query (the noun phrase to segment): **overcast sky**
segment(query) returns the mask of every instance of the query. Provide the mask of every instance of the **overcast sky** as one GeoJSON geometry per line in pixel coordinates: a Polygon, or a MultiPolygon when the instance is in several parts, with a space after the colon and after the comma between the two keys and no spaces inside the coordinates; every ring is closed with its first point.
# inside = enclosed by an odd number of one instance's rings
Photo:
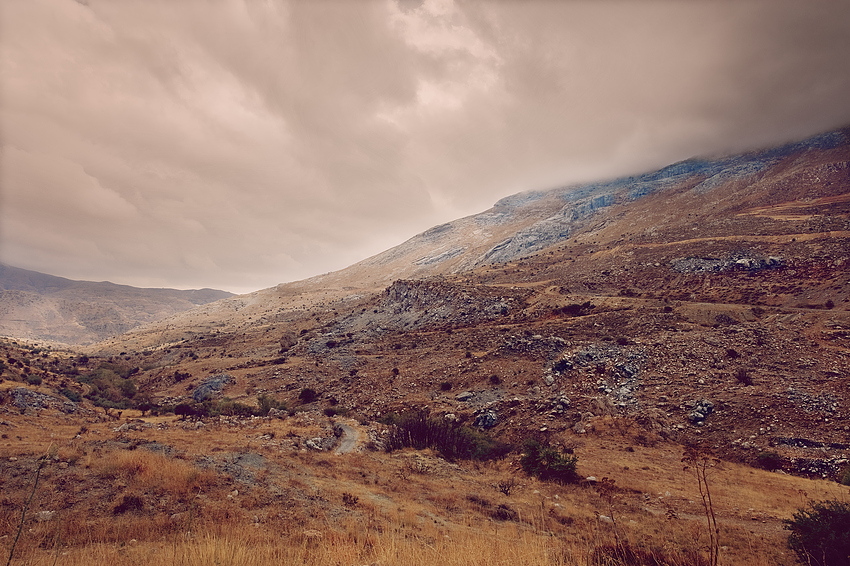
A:
{"type": "Polygon", "coordinates": [[[546,2],[386,1],[3,0],[0,4],[0,166],[0,262],[66,277],[152,287],[211,287],[246,292],[339,269],[384,250],[432,226],[486,209],[504,195],[651,170],[696,155],[713,155],[770,145],[850,124],[850,1],[696,1],[546,2]]]}

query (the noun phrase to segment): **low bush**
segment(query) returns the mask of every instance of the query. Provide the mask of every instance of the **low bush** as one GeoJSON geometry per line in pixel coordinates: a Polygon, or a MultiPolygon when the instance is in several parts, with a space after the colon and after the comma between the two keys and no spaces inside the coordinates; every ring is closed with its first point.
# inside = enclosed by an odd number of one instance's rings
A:
{"type": "Polygon", "coordinates": [[[757,456],[757,464],[762,468],[770,471],[774,471],[782,467],[782,457],[777,453],[773,451],[762,451],[757,456]]]}
{"type": "Polygon", "coordinates": [[[447,460],[464,459],[487,460],[502,458],[511,451],[511,446],[492,438],[480,431],[441,418],[430,418],[426,412],[387,415],[383,422],[392,426],[384,447],[389,452],[406,447],[418,449],[434,448],[447,460]]]}
{"type": "Polygon", "coordinates": [[[63,388],[58,392],[62,395],[74,402],[81,402],[82,398],[81,394],[76,391],[67,388],[63,388]]]}
{"type": "Polygon", "coordinates": [[[752,386],[754,383],[752,377],[746,368],[738,368],[734,375],[736,380],[741,383],[747,386],[752,386]]]}
{"type": "Polygon", "coordinates": [[[314,403],[318,398],[318,393],[310,388],[303,388],[300,392],[298,398],[305,404],[314,403]]]}
{"type": "Polygon", "coordinates": [[[811,502],[809,506],[794,513],[793,518],[784,521],[784,527],[791,532],[788,539],[788,545],[795,552],[802,563],[817,566],[845,566],[850,556],[850,503],[833,500],[831,501],[811,502]]]}
{"type": "Polygon", "coordinates": [[[564,484],[577,482],[579,477],[576,471],[577,456],[571,456],[549,445],[534,439],[527,439],[523,445],[523,452],[520,462],[525,472],[546,481],[552,481],[564,484]]]}
{"type": "Polygon", "coordinates": [[[563,315],[574,317],[584,316],[590,313],[596,306],[587,301],[580,304],[576,303],[570,304],[560,308],[560,310],[556,309],[556,313],[559,312],[563,315]]]}
{"type": "Polygon", "coordinates": [[[275,409],[283,411],[287,410],[286,404],[284,402],[278,401],[271,397],[263,394],[263,395],[258,396],[258,414],[261,416],[267,416],[271,409],[275,409]]]}

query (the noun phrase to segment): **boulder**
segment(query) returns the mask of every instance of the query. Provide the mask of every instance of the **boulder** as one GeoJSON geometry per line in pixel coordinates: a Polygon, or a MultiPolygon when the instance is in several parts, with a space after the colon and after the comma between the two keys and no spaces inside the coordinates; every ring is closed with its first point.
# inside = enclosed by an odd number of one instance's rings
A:
{"type": "Polygon", "coordinates": [[[476,416],[475,422],[475,426],[481,428],[492,428],[497,424],[498,420],[498,416],[496,412],[492,410],[488,410],[483,412],[476,416]]]}
{"type": "Polygon", "coordinates": [[[290,330],[290,331],[285,332],[281,338],[280,343],[281,351],[284,352],[297,345],[298,337],[295,332],[290,330]]]}
{"type": "Polygon", "coordinates": [[[233,377],[226,373],[220,373],[212,376],[203,381],[192,393],[193,400],[197,402],[202,402],[218,393],[229,383],[234,381],[233,377]]]}
{"type": "Polygon", "coordinates": [[[710,414],[713,411],[714,405],[710,400],[703,399],[696,403],[692,411],[688,414],[688,418],[691,423],[697,425],[701,425],[710,414]]]}

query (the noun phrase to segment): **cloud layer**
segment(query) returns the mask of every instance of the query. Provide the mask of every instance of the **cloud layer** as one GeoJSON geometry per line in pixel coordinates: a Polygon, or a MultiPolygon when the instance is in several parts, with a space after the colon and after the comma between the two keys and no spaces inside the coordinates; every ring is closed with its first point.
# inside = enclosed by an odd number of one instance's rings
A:
{"type": "Polygon", "coordinates": [[[743,1],[727,2],[453,2],[449,0],[340,2],[9,0],[0,5],[2,168],[0,172],[0,261],[63,276],[147,286],[214,287],[243,292],[338,269],[387,248],[435,224],[483,210],[507,194],[648,170],[695,155],[726,153],[772,144],[850,124],[850,33],[850,2],[743,1]]]}

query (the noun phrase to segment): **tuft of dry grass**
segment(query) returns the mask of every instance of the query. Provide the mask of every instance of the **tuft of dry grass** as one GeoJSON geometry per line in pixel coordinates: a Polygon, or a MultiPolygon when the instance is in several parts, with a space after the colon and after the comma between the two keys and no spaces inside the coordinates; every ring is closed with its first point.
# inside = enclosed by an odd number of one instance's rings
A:
{"type": "Polygon", "coordinates": [[[172,495],[185,498],[201,492],[206,488],[215,483],[215,475],[212,471],[199,469],[187,462],[167,457],[157,453],[142,449],[132,450],[124,450],[112,452],[96,462],[93,469],[104,480],[122,480],[135,489],[149,491],[163,491],[172,495]]]}

